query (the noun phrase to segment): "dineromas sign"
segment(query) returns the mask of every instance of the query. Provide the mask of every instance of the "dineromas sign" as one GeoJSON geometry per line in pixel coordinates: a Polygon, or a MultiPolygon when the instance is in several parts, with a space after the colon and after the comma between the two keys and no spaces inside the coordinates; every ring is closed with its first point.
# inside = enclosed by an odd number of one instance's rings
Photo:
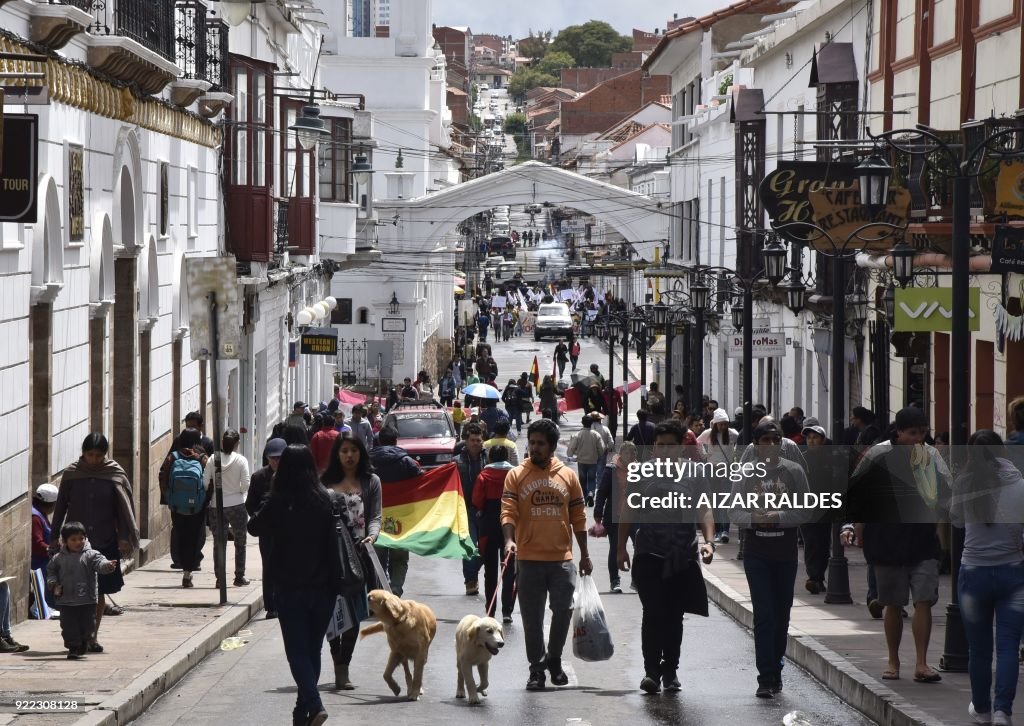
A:
{"type": "MultiPolygon", "coordinates": [[[[894,245],[890,229],[883,227],[863,227],[874,222],[883,222],[898,226],[906,226],[911,198],[907,189],[890,187],[887,208],[875,218],[860,202],[859,180],[855,164],[843,162],[808,162],[780,160],[776,169],[765,177],[759,187],[759,196],[775,228],[794,223],[812,223],[827,231],[837,245],[847,244],[847,249],[864,249],[870,251],[886,251],[894,245]]],[[[830,252],[834,245],[817,231],[804,225],[778,230],[784,238],[830,252]]]]}

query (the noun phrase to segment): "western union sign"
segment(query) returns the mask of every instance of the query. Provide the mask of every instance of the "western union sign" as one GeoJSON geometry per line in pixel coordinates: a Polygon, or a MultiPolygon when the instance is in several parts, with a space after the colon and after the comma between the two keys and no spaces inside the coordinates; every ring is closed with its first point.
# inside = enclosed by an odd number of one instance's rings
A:
{"type": "Polygon", "coordinates": [[[335,328],[312,328],[301,334],[300,353],[304,355],[313,355],[336,356],[338,345],[338,334],[335,328]]]}

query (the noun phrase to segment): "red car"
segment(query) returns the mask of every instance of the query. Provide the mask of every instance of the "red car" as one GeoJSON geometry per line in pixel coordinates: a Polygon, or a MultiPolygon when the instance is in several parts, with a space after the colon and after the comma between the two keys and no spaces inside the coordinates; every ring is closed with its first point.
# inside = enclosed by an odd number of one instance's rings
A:
{"type": "Polygon", "coordinates": [[[436,401],[401,401],[390,410],[384,420],[384,426],[394,426],[398,432],[398,440],[397,445],[403,448],[425,469],[431,469],[452,462],[454,448],[457,441],[454,424],[446,408],[436,401]]]}

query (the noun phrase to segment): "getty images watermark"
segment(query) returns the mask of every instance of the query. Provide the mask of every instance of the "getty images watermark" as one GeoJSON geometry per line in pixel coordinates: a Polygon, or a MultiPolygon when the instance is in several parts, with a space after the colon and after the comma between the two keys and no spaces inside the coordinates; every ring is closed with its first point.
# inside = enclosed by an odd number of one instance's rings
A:
{"type": "Polygon", "coordinates": [[[634,523],[668,523],[703,521],[709,512],[719,521],[729,521],[731,513],[742,511],[750,514],[785,513],[785,522],[855,522],[888,524],[981,523],[1010,523],[1024,521],[1024,484],[1024,447],[992,447],[972,446],[940,450],[919,445],[889,444],[867,448],[824,446],[809,449],[780,444],[737,448],[726,456],[714,457],[693,447],[639,448],[634,455],[620,456],[611,491],[613,514],[618,520],[623,514],[634,523]]]}

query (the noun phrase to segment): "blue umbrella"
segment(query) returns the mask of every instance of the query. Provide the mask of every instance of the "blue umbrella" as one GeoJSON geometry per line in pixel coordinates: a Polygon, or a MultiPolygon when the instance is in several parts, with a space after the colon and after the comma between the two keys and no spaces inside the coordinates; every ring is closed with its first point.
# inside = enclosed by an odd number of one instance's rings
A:
{"type": "Polygon", "coordinates": [[[481,383],[476,383],[468,386],[462,390],[462,394],[478,398],[485,399],[500,400],[500,393],[496,389],[489,385],[481,383]]]}

